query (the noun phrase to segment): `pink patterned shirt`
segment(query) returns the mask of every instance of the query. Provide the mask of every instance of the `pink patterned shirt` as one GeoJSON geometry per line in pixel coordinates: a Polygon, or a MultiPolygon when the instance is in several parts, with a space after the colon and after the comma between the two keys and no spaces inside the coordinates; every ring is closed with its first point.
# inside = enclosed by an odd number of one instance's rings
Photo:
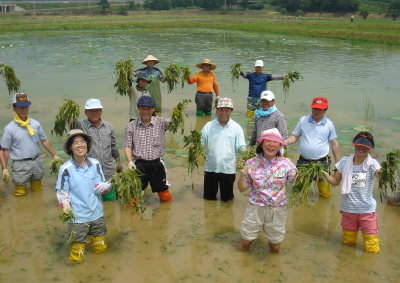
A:
{"type": "Polygon", "coordinates": [[[248,197],[250,203],[260,206],[266,206],[281,207],[286,205],[285,188],[287,181],[294,182],[297,172],[296,166],[288,158],[282,157],[276,157],[270,161],[266,159],[260,153],[259,155],[247,161],[248,173],[245,178],[246,184],[251,188],[248,197]]]}

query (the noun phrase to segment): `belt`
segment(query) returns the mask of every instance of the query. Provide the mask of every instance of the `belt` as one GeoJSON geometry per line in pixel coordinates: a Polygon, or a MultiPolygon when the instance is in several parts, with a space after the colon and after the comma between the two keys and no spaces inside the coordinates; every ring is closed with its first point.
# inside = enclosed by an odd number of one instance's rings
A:
{"type": "Polygon", "coordinates": [[[197,93],[204,94],[212,94],[212,92],[205,92],[197,91],[197,93]]]}
{"type": "Polygon", "coordinates": [[[150,163],[159,162],[160,160],[160,158],[152,160],[148,160],[140,159],[135,160],[135,164],[138,163],[150,163]]]}
{"type": "Polygon", "coordinates": [[[315,160],[313,160],[307,159],[300,155],[300,158],[306,161],[311,162],[316,162],[321,161],[321,162],[325,161],[329,161],[330,160],[330,156],[328,155],[322,158],[315,160]]]}
{"type": "Polygon", "coordinates": [[[38,158],[39,156],[38,154],[37,156],[30,158],[26,158],[18,160],[14,160],[17,161],[32,161],[38,158]]]}

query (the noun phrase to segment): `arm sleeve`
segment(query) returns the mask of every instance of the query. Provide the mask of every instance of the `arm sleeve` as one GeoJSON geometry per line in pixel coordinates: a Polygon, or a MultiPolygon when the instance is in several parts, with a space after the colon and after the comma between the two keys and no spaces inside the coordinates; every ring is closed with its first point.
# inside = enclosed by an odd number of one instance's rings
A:
{"type": "Polygon", "coordinates": [[[59,203],[62,208],[65,204],[70,203],[70,195],[68,191],[60,190],[56,190],[56,195],[59,203]]]}
{"type": "Polygon", "coordinates": [[[40,123],[39,122],[38,129],[38,136],[40,141],[43,141],[48,140],[48,139],[40,123]]]}
{"type": "Polygon", "coordinates": [[[119,158],[120,156],[116,143],[116,141],[115,134],[113,129],[111,129],[111,153],[113,158],[116,159],[114,158],[119,158]]]}
{"type": "Polygon", "coordinates": [[[338,162],[335,164],[335,166],[342,175],[344,168],[347,161],[348,157],[345,157],[343,158],[338,162]]]}
{"type": "Polygon", "coordinates": [[[1,145],[3,149],[10,149],[11,147],[12,140],[11,131],[10,132],[7,128],[7,126],[4,130],[3,136],[1,141],[1,145]]]}
{"type": "Polygon", "coordinates": [[[295,181],[298,170],[297,169],[293,162],[289,160],[289,164],[288,177],[288,181],[292,183],[295,181]]]}
{"type": "Polygon", "coordinates": [[[207,125],[205,126],[204,126],[201,132],[201,143],[204,148],[208,143],[208,134],[207,127],[208,129],[207,125]]]}
{"type": "Polygon", "coordinates": [[[161,70],[157,69],[158,71],[157,75],[160,80],[164,79],[164,75],[162,74],[161,70]]]}
{"type": "Polygon", "coordinates": [[[242,151],[246,148],[246,144],[243,129],[239,126],[237,127],[239,127],[237,131],[236,140],[236,152],[238,152],[242,151]]]}
{"type": "Polygon", "coordinates": [[[249,79],[249,75],[252,73],[245,72],[241,72],[240,74],[243,78],[248,79],[249,79]]]}
{"type": "Polygon", "coordinates": [[[381,169],[381,165],[379,163],[375,158],[373,161],[373,162],[372,166],[371,166],[373,174],[375,174],[376,171],[380,169],[381,169]]]}
{"type": "Polygon", "coordinates": [[[271,75],[271,80],[283,80],[285,77],[285,75],[271,75]]]}
{"type": "Polygon", "coordinates": [[[133,147],[133,132],[130,128],[129,122],[125,128],[124,132],[123,143],[125,147],[133,147]]]}
{"type": "Polygon", "coordinates": [[[69,184],[69,180],[70,176],[67,168],[64,168],[62,165],[59,170],[56,186],[56,190],[60,190],[69,191],[70,187],[69,184]]]}
{"type": "Polygon", "coordinates": [[[196,82],[197,82],[198,76],[196,73],[195,75],[188,79],[187,80],[188,84],[192,84],[196,82]]]}
{"type": "Polygon", "coordinates": [[[285,117],[282,115],[281,115],[278,120],[278,123],[277,128],[279,132],[284,140],[288,138],[288,134],[287,123],[285,117]]]}
{"type": "Polygon", "coordinates": [[[337,136],[335,128],[332,122],[329,123],[330,127],[329,137],[328,140],[331,141],[332,141],[332,140],[337,138],[337,136]]]}

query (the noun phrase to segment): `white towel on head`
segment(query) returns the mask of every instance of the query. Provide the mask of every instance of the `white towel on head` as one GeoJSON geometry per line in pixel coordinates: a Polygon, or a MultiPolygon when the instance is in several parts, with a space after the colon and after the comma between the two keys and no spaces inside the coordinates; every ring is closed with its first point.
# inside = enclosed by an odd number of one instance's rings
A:
{"type": "MultiPolygon", "coordinates": [[[[353,164],[354,154],[352,154],[348,158],[342,173],[342,178],[343,180],[341,193],[343,194],[347,194],[351,192],[352,182],[353,168],[353,164]]],[[[363,170],[367,171],[373,164],[373,159],[369,153],[362,164],[363,168],[363,170]]]]}

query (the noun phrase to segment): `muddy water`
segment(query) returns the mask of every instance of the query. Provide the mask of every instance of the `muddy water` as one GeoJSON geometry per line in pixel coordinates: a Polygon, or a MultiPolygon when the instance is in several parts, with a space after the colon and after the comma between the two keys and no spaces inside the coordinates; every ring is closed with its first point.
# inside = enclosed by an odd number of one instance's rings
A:
{"type": "MultiPolygon", "coordinates": [[[[122,209],[115,203],[104,203],[108,230],[107,241],[109,248],[105,254],[97,255],[87,250],[84,264],[72,265],[68,263],[64,242],[65,227],[56,219],[59,211],[54,192],[55,176],[50,176],[50,157],[43,151],[46,170],[44,191],[16,199],[12,194],[14,186],[1,183],[0,189],[0,282],[44,282],[51,281],[74,282],[123,281],[142,282],[337,282],[343,281],[384,282],[398,280],[400,271],[398,221],[400,210],[378,202],[377,210],[383,250],[377,256],[362,252],[361,235],[357,247],[342,246],[339,209],[340,194],[338,189],[334,189],[332,199],[326,200],[311,194],[309,203],[301,207],[288,209],[287,232],[280,255],[272,255],[267,251],[265,236],[260,236],[247,254],[234,249],[240,239],[239,228],[247,202],[246,196],[236,192],[234,202],[228,203],[202,201],[202,166],[192,177],[186,173],[182,136],[168,134],[166,159],[174,202],[169,204],[160,204],[156,195],[146,192],[147,209],[142,218],[122,209]]],[[[130,30],[111,31],[27,33],[0,36],[0,60],[14,67],[22,83],[22,90],[30,94],[32,101],[30,116],[40,120],[58,153],[66,159],[62,151],[62,139],[51,137],[50,132],[58,107],[66,97],[74,99],[81,105],[90,97],[100,98],[105,108],[103,117],[114,125],[122,154],[122,133],[128,119],[127,97],[116,97],[113,87],[113,65],[117,60],[132,58],[136,67],[140,67],[140,62],[149,52],[163,61],[159,65],[162,70],[170,63],[175,62],[191,68],[192,72],[197,71],[194,65],[204,58],[210,58],[219,66],[215,72],[222,96],[234,98],[235,108],[233,119],[240,123],[248,136],[253,124],[244,117],[247,86],[247,81],[241,78],[237,84],[232,84],[229,69],[234,63],[241,62],[244,70],[252,71],[255,59],[263,59],[266,65],[265,72],[280,74],[293,70],[299,71],[305,78],[293,85],[285,102],[280,82],[270,82],[268,87],[276,93],[278,107],[287,117],[291,131],[300,116],[310,113],[309,105],[312,98],[321,95],[329,98],[330,104],[328,115],[335,123],[343,155],[351,152],[350,140],[361,126],[371,126],[378,145],[374,155],[381,161],[385,152],[398,147],[400,110],[398,70],[400,63],[400,52],[396,49],[351,44],[335,41],[322,41],[266,35],[227,32],[174,30],[156,31],[130,30]],[[364,122],[365,108],[368,103],[374,106],[374,119],[364,122]]],[[[169,116],[173,106],[183,98],[194,98],[195,86],[186,86],[169,95],[163,84],[163,116],[169,116]]],[[[4,127],[12,115],[6,89],[2,83],[0,91],[3,98],[0,103],[0,127],[4,127]]],[[[195,128],[199,130],[210,118],[194,116],[196,106],[192,103],[188,109],[187,130],[195,128]]],[[[297,158],[296,145],[289,149],[290,158],[297,158]]]]}

